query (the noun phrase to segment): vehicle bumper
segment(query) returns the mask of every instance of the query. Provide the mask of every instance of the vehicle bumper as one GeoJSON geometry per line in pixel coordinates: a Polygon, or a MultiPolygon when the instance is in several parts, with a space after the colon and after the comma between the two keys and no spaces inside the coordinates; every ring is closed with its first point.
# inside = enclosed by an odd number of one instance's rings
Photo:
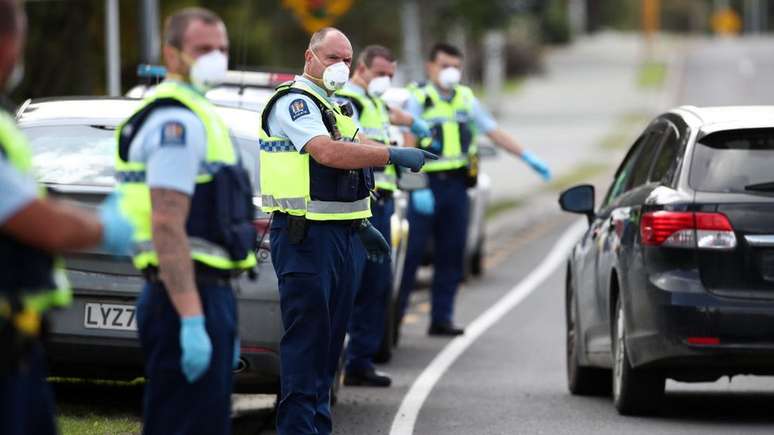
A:
{"type": "Polygon", "coordinates": [[[747,374],[774,375],[774,337],[771,333],[774,329],[774,303],[724,298],[705,292],[694,293],[669,291],[652,284],[647,290],[630,299],[631,304],[628,308],[627,340],[630,362],[634,367],[648,367],[664,369],[669,376],[683,380],[710,380],[725,375],[747,374]]]}

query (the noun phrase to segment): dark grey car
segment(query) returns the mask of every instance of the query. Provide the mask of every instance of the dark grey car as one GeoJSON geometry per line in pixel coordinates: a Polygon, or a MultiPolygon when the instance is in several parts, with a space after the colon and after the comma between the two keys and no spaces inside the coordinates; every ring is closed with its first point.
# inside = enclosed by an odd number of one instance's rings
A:
{"type": "MultiPolygon", "coordinates": [[[[74,302],[70,308],[53,314],[49,353],[51,374],[55,376],[70,376],[105,379],[132,379],[143,375],[143,361],[137,337],[134,305],[144,282],[127,257],[113,257],[97,250],[66,255],[66,266],[74,294],[74,302]]],[[[34,155],[33,162],[36,174],[54,196],[84,207],[95,207],[114,188],[113,169],[116,127],[138,107],[140,101],[126,98],[35,99],[27,102],[17,112],[18,125],[29,136],[34,155]]],[[[277,393],[279,383],[279,343],[282,333],[277,282],[268,252],[267,216],[256,210],[256,224],[259,236],[266,235],[259,250],[258,278],[253,282],[245,277],[236,282],[242,357],[235,379],[235,391],[247,393],[277,393]]],[[[218,108],[228,124],[244,164],[250,172],[254,187],[258,187],[258,135],[259,115],[253,111],[230,108],[218,108]]]]}

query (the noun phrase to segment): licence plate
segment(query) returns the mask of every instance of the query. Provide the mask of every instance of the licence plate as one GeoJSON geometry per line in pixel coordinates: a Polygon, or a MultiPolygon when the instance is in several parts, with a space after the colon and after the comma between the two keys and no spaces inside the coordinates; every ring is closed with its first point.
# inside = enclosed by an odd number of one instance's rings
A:
{"type": "Polygon", "coordinates": [[[86,303],[84,310],[84,327],[92,329],[101,329],[114,330],[133,331],[137,330],[135,307],[131,305],[105,304],[97,303],[86,303]]]}

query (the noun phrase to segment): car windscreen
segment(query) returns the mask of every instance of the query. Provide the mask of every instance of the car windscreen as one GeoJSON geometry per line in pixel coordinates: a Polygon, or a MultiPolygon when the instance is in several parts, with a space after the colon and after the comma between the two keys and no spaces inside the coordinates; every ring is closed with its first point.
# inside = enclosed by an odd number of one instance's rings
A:
{"type": "MultiPolygon", "coordinates": [[[[96,186],[110,186],[114,185],[115,139],[115,127],[94,125],[58,125],[29,127],[23,129],[30,141],[33,155],[33,170],[40,181],[45,183],[96,186]]],[[[257,138],[233,137],[235,144],[240,151],[243,166],[248,170],[253,186],[253,190],[258,194],[259,180],[259,143],[257,138]]]]}
{"type": "Polygon", "coordinates": [[[24,128],[24,132],[30,140],[33,156],[33,168],[39,180],[45,183],[108,186],[114,185],[115,137],[115,127],[94,125],[59,125],[57,126],[40,126],[24,128]]]}
{"type": "Polygon", "coordinates": [[[752,190],[762,190],[754,187],[774,182],[774,128],[729,130],[712,133],[700,139],[695,148],[689,178],[689,185],[697,191],[723,193],[748,193],[752,190]]]}

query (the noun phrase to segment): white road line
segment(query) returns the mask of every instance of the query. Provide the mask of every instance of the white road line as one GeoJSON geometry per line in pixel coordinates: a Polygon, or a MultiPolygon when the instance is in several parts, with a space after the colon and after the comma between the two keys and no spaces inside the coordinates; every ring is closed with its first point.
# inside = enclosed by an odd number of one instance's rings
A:
{"type": "Polygon", "coordinates": [[[441,351],[417,378],[404,398],[392,424],[389,435],[412,435],[419,412],[433,388],[447,370],[465,351],[479,337],[530,294],[560,266],[564,263],[571,248],[587,228],[587,224],[584,220],[572,225],[560,238],[540,265],[492,306],[466,327],[465,334],[454,339],[441,351]]]}

